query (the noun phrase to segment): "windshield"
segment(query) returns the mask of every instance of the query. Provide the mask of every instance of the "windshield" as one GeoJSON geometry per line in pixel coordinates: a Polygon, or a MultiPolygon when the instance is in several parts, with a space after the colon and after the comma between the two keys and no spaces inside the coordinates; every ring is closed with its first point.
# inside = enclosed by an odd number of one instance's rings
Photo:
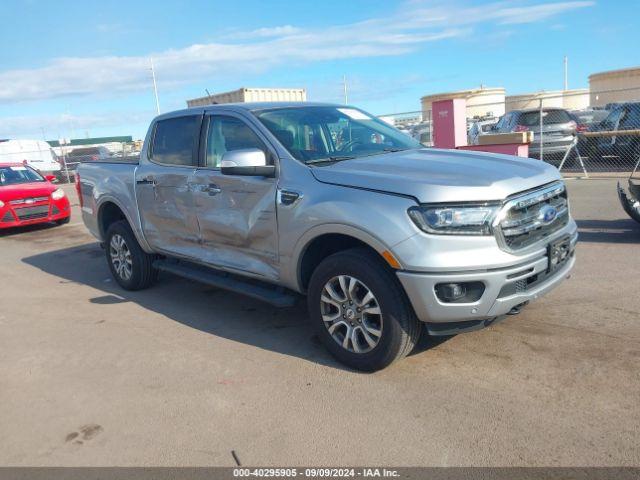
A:
{"type": "Polygon", "coordinates": [[[393,151],[423,148],[418,142],[382,121],[359,110],[352,107],[310,106],[308,107],[286,107],[254,112],[257,117],[295,158],[306,163],[343,160],[393,151]]]}
{"type": "Polygon", "coordinates": [[[44,182],[45,180],[41,175],[31,168],[26,166],[11,166],[9,167],[0,167],[0,186],[37,182],[44,182]]]}

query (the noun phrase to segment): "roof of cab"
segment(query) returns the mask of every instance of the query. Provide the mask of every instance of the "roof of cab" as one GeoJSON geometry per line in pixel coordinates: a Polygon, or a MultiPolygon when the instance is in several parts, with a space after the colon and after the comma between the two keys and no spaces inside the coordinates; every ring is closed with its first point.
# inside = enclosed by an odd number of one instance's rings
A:
{"type": "Polygon", "coordinates": [[[201,106],[173,111],[162,114],[156,117],[156,120],[189,114],[208,112],[219,110],[244,111],[249,111],[254,112],[277,108],[319,107],[330,107],[353,108],[347,105],[339,105],[330,103],[312,102],[247,102],[245,103],[229,103],[201,106]]]}

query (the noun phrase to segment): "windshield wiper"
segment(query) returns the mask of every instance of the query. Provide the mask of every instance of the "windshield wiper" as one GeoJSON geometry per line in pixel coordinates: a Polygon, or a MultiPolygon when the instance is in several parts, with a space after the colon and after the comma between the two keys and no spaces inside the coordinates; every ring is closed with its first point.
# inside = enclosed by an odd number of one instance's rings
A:
{"type": "Polygon", "coordinates": [[[356,158],[355,156],[331,156],[326,158],[310,160],[304,163],[309,164],[315,164],[322,163],[337,162],[341,161],[350,160],[356,158]]]}
{"type": "Polygon", "coordinates": [[[389,147],[383,149],[383,152],[389,152],[393,153],[394,152],[398,152],[403,151],[408,149],[404,148],[397,148],[389,147]]]}

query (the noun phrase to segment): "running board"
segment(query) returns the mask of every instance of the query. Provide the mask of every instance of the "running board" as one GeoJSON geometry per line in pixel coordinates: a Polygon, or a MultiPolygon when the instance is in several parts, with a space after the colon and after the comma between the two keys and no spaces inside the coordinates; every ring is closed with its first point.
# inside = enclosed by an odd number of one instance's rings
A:
{"type": "Polygon", "coordinates": [[[160,271],[168,272],[185,278],[212,286],[230,291],[263,301],[279,308],[290,307],[294,305],[297,299],[294,293],[288,293],[284,288],[275,286],[252,280],[245,280],[231,274],[187,262],[167,260],[156,260],[152,265],[160,271]]]}

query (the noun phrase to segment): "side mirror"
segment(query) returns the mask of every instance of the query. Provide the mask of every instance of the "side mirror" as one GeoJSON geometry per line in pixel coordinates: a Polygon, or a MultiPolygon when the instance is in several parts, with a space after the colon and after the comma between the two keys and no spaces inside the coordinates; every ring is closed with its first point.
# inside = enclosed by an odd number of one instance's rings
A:
{"type": "Polygon", "coordinates": [[[275,165],[267,165],[266,157],[263,151],[259,149],[252,148],[250,149],[241,149],[227,152],[223,155],[221,163],[221,173],[227,175],[258,176],[271,177],[275,176],[275,165]]]}
{"type": "Polygon", "coordinates": [[[44,177],[47,181],[51,182],[55,182],[57,179],[55,175],[45,175],[44,177]]]}

